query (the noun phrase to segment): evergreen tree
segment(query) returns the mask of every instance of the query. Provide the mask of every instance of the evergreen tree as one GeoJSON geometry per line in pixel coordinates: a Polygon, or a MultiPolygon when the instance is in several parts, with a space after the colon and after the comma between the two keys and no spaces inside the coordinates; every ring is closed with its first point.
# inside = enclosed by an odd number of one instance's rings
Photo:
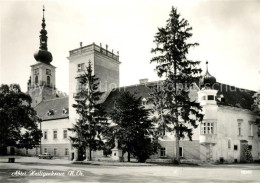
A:
{"type": "Polygon", "coordinates": [[[246,161],[249,162],[253,162],[253,158],[251,152],[251,150],[250,150],[248,145],[246,145],[244,149],[243,155],[244,155],[246,161]]]}
{"type": "MultiPolygon", "coordinates": [[[[253,106],[252,104],[252,109],[253,111],[258,117],[255,122],[255,126],[256,124],[258,127],[259,130],[260,128],[260,92],[256,93],[255,93],[253,97],[254,101],[253,106]]],[[[260,132],[258,129],[258,136],[260,136],[260,132]]]]}
{"type": "Polygon", "coordinates": [[[32,99],[29,95],[22,92],[18,84],[14,84],[9,86],[7,85],[1,85],[0,90],[0,155],[6,154],[6,146],[14,146],[19,148],[23,148],[30,149],[39,145],[42,134],[38,128],[38,124],[40,120],[37,116],[36,112],[31,106],[32,99]]]}
{"type": "Polygon", "coordinates": [[[102,94],[104,94],[98,90],[99,82],[95,75],[92,75],[92,69],[90,61],[85,73],[78,76],[79,86],[79,91],[75,97],[76,104],[73,104],[73,108],[75,108],[76,112],[79,116],[79,118],[73,126],[74,127],[68,130],[73,131],[75,135],[70,137],[73,147],[78,148],[79,159],[77,160],[82,160],[86,150],[88,147],[89,151],[89,159],[92,160],[91,151],[99,150],[103,147],[102,134],[103,128],[106,123],[105,113],[100,103],[98,103],[102,94]]]}
{"type": "Polygon", "coordinates": [[[153,124],[149,117],[149,110],[145,109],[142,103],[141,97],[137,98],[129,92],[121,92],[116,102],[115,107],[110,114],[110,117],[113,123],[114,124],[110,126],[109,131],[111,133],[107,133],[108,144],[112,142],[116,139],[118,139],[119,148],[123,151],[123,154],[128,152],[128,162],[130,162],[130,154],[137,158],[139,162],[144,162],[150,155],[154,154],[157,150],[158,142],[152,137],[153,124]]]}
{"type": "MultiPolygon", "coordinates": [[[[187,56],[189,49],[198,45],[198,43],[187,43],[187,39],[193,35],[189,32],[193,29],[189,25],[188,21],[180,18],[180,14],[178,14],[176,8],[172,7],[170,17],[167,21],[166,27],[158,28],[158,32],[156,33],[154,41],[157,46],[150,51],[156,55],[151,59],[151,63],[156,63],[156,71],[159,77],[165,77],[166,79],[159,85],[156,86],[164,92],[162,97],[157,98],[157,99],[161,98],[163,104],[167,111],[165,112],[157,111],[161,114],[160,119],[168,130],[175,132],[176,142],[176,159],[179,164],[179,140],[186,135],[192,140],[192,129],[197,127],[197,121],[202,121],[203,116],[200,112],[202,109],[199,103],[190,100],[189,96],[189,92],[195,81],[197,81],[200,76],[201,70],[198,66],[200,62],[189,60],[187,56]],[[164,114],[166,118],[164,120],[162,114],[164,114]]],[[[155,91],[154,95],[159,95],[161,94],[155,91]]]]}

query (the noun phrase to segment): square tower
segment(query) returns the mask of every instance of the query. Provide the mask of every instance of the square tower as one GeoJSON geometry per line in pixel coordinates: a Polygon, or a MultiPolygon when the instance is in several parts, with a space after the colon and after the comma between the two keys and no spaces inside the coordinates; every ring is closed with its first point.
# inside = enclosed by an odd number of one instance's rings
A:
{"type": "Polygon", "coordinates": [[[112,52],[108,51],[108,46],[103,49],[101,45],[99,46],[94,43],[83,47],[81,42],[80,48],[78,48],[70,51],[68,59],[69,61],[69,103],[70,117],[74,121],[76,117],[76,113],[72,106],[75,102],[74,96],[77,92],[78,82],[76,78],[81,74],[83,74],[90,61],[92,67],[93,73],[99,80],[99,91],[105,92],[100,100],[104,100],[111,90],[115,88],[119,87],[119,67],[120,63],[118,53],[117,55],[112,52]]]}

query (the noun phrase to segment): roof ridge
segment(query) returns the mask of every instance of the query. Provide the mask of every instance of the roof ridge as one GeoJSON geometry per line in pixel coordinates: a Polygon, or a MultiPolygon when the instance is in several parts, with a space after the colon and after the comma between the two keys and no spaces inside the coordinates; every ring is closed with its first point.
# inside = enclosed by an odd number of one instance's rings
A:
{"type": "Polygon", "coordinates": [[[254,92],[258,92],[250,89],[249,89],[238,87],[237,87],[233,85],[223,83],[217,82],[217,83],[229,86],[234,87],[238,89],[249,91],[254,92]]]}
{"type": "Polygon", "coordinates": [[[62,97],[56,97],[51,99],[43,100],[41,101],[44,102],[47,101],[45,102],[50,101],[57,100],[58,99],[69,98],[69,96],[66,96],[62,97]]]}

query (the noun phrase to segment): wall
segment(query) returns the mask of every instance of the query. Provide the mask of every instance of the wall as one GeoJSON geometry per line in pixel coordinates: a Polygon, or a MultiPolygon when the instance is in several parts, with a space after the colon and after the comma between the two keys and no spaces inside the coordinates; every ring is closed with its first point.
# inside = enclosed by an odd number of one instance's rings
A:
{"type": "Polygon", "coordinates": [[[217,112],[218,119],[217,122],[217,144],[214,149],[214,153],[216,154],[216,160],[223,156],[226,161],[233,162],[235,158],[240,162],[241,140],[245,140],[248,141],[248,145],[252,145],[252,149],[251,154],[252,152],[253,159],[258,159],[259,148],[259,144],[260,140],[257,134],[257,128],[255,125],[253,128],[253,136],[250,135],[249,124],[250,121],[254,121],[255,117],[250,111],[237,108],[228,107],[220,106],[217,112]],[[242,120],[241,127],[241,135],[238,134],[238,119],[242,120]],[[228,140],[232,141],[231,142],[231,148],[228,148],[228,140]],[[236,152],[234,149],[234,145],[238,145],[238,149],[236,152]]]}
{"type": "Polygon", "coordinates": [[[56,156],[65,156],[65,148],[69,148],[69,152],[68,157],[70,154],[71,150],[71,146],[69,138],[70,135],[71,137],[71,132],[66,129],[73,127],[69,119],[58,119],[56,120],[43,121],[41,124],[41,128],[43,133],[43,136],[41,140],[41,144],[42,153],[44,153],[44,148],[47,148],[48,153],[51,153],[53,156],[54,150],[55,147],[57,149],[57,153],[56,156]],[[54,139],[53,136],[53,131],[56,130],[57,130],[57,139],[54,139]],[[67,130],[67,138],[63,138],[63,130],[67,130]],[[47,139],[44,139],[44,132],[47,131],[47,139]]]}
{"type": "MultiPolygon", "coordinates": [[[[184,159],[188,159],[199,160],[200,158],[200,144],[198,140],[188,141],[190,140],[180,140],[179,146],[183,148],[183,157],[184,159]]],[[[163,158],[163,159],[168,158],[172,159],[175,158],[176,153],[176,142],[171,140],[160,140],[159,142],[161,146],[166,148],[166,157],[160,157],[160,149],[159,149],[157,154],[152,155],[150,158],[152,159],[163,158]]]]}

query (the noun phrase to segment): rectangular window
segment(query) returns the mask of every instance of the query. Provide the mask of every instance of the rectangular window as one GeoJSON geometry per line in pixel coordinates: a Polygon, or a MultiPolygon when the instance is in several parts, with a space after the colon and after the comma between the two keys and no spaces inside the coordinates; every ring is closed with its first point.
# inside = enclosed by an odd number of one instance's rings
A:
{"type": "Polygon", "coordinates": [[[44,148],[44,153],[47,153],[47,148],[44,148]]]}
{"type": "Polygon", "coordinates": [[[238,150],[238,146],[236,145],[234,145],[234,150],[237,151],[238,150]]]}
{"type": "Polygon", "coordinates": [[[57,153],[57,150],[58,149],[54,148],[54,157],[57,153]]]}
{"type": "Polygon", "coordinates": [[[242,124],[243,120],[241,119],[239,119],[237,120],[238,124],[238,135],[241,136],[242,136],[242,124]]]}
{"type": "Polygon", "coordinates": [[[44,131],[44,139],[47,139],[47,131],[44,131]]]}
{"type": "Polygon", "coordinates": [[[67,138],[67,130],[63,130],[63,138],[67,138]]]}
{"type": "Polygon", "coordinates": [[[231,147],[231,140],[228,140],[228,149],[232,148],[231,147]]]}
{"type": "Polygon", "coordinates": [[[51,75],[51,70],[50,69],[46,69],[46,75],[51,75]]]}
{"type": "Polygon", "coordinates": [[[206,96],[202,96],[201,99],[202,100],[206,100],[206,96]]]}
{"type": "Polygon", "coordinates": [[[54,130],[53,133],[53,139],[57,139],[57,130],[54,130]]]}
{"type": "Polygon", "coordinates": [[[179,147],[179,156],[182,157],[183,157],[183,147],[179,147]]]}
{"type": "Polygon", "coordinates": [[[36,155],[38,155],[38,148],[36,146],[36,155]]]}
{"type": "Polygon", "coordinates": [[[80,64],[78,64],[78,68],[77,71],[79,72],[84,70],[84,65],[86,64],[82,63],[80,64]]]}
{"type": "Polygon", "coordinates": [[[248,145],[248,148],[251,152],[252,150],[252,145],[248,145]]]}
{"type": "Polygon", "coordinates": [[[214,134],[214,123],[212,122],[204,122],[206,123],[201,123],[201,134],[214,134]]]}
{"type": "Polygon", "coordinates": [[[238,134],[240,137],[241,133],[241,123],[239,121],[238,126],[238,134]]]}
{"type": "Polygon", "coordinates": [[[65,155],[69,155],[69,149],[67,148],[65,148],[65,155]]]}
{"type": "Polygon", "coordinates": [[[208,95],[208,100],[214,100],[214,95],[208,95]]]}
{"type": "Polygon", "coordinates": [[[253,137],[253,122],[249,122],[249,126],[248,133],[250,135],[247,135],[253,137]]]}
{"type": "Polygon", "coordinates": [[[166,148],[161,148],[160,151],[160,155],[161,157],[165,157],[166,155],[166,148]]]}

